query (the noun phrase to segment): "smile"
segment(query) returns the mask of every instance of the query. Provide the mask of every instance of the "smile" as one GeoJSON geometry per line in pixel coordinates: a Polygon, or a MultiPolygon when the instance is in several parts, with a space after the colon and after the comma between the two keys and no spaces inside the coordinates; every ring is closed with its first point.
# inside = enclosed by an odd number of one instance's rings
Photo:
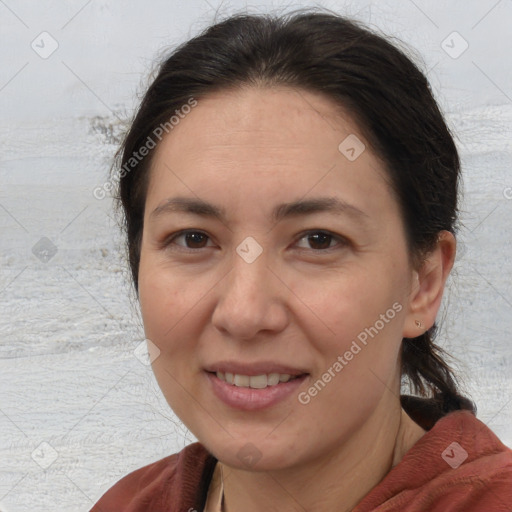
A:
{"type": "Polygon", "coordinates": [[[296,396],[302,383],[308,378],[308,374],[295,375],[275,373],[255,375],[234,374],[227,372],[207,372],[205,374],[209,382],[210,389],[214,396],[230,408],[248,411],[253,411],[270,407],[296,396]]]}
{"type": "Polygon", "coordinates": [[[226,372],[226,373],[218,371],[216,374],[217,378],[223,381],[238,387],[249,387],[255,389],[263,389],[269,386],[275,386],[281,382],[285,383],[298,377],[288,374],[284,374],[274,373],[252,376],[230,373],[226,372]]]}

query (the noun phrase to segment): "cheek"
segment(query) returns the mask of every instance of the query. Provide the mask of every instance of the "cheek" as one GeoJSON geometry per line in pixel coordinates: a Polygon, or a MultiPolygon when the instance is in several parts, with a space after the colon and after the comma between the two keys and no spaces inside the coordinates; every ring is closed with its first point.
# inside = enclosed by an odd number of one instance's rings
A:
{"type": "Polygon", "coordinates": [[[197,394],[193,390],[197,383],[197,375],[195,365],[189,364],[195,356],[198,336],[196,331],[201,324],[197,316],[201,298],[197,290],[208,290],[192,279],[180,279],[179,273],[162,268],[155,259],[142,258],[139,273],[139,299],[146,338],[152,341],[160,351],[158,356],[152,363],[152,369],[159,386],[168,403],[178,417],[188,425],[195,424],[194,415],[202,414],[191,406],[190,393],[197,394]]]}
{"type": "Polygon", "coordinates": [[[142,257],[139,272],[139,300],[146,338],[157,344],[162,354],[175,349],[179,338],[176,334],[180,325],[180,320],[184,319],[191,310],[194,303],[194,286],[181,286],[180,281],[175,274],[169,271],[162,270],[157,261],[142,257]]]}
{"type": "Polygon", "coordinates": [[[357,278],[353,272],[350,278],[325,281],[311,297],[311,309],[316,312],[319,318],[309,315],[312,319],[308,325],[308,338],[318,356],[310,384],[301,397],[302,411],[316,427],[321,432],[327,437],[332,430],[349,432],[371,413],[385,394],[395,388],[397,375],[404,308],[391,280],[385,286],[380,282],[361,276],[357,278]],[[327,424],[322,420],[327,414],[331,421],[327,424]]]}
{"type": "Polygon", "coordinates": [[[340,422],[349,428],[349,419],[343,416],[348,411],[357,411],[358,418],[370,413],[388,389],[393,389],[398,370],[398,357],[401,344],[403,316],[405,309],[395,285],[399,282],[398,276],[379,270],[371,274],[368,267],[359,269],[355,267],[347,273],[329,276],[320,282],[303,283],[302,293],[311,298],[309,305],[316,315],[308,315],[311,319],[305,328],[312,349],[317,353],[313,385],[315,389],[305,390],[308,395],[318,392],[318,397],[312,398],[310,412],[314,411],[321,416],[323,408],[335,404],[332,414],[334,423],[340,422]]]}
{"type": "Polygon", "coordinates": [[[183,276],[179,269],[170,267],[160,255],[153,254],[143,246],[139,270],[139,300],[145,327],[148,331],[153,331],[161,335],[189,313],[190,313],[196,303],[200,301],[202,295],[208,289],[201,279],[190,274],[183,276]]]}
{"type": "Polygon", "coordinates": [[[362,269],[354,266],[341,272],[326,273],[322,276],[298,278],[294,287],[297,298],[302,298],[308,309],[303,308],[303,320],[308,319],[307,323],[312,331],[311,340],[320,338],[330,348],[329,352],[335,351],[348,350],[352,341],[358,338],[364,341],[365,333],[376,324],[379,335],[396,334],[399,330],[399,314],[403,307],[400,303],[400,294],[396,287],[397,279],[377,267],[372,273],[370,265],[362,269]],[[312,333],[316,327],[316,338],[312,333]]]}

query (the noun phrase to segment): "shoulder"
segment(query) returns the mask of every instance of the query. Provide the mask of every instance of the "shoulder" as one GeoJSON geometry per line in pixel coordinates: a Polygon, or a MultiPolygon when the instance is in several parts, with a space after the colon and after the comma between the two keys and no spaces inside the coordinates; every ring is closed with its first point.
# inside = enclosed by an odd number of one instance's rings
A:
{"type": "Polygon", "coordinates": [[[197,442],[187,446],[179,452],[142,467],[128,474],[120,480],[104,494],[91,510],[91,512],[118,512],[122,510],[126,512],[141,512],[150,509],[154,512],[182,509],[187,510],[186,505],[193,509],[206,498],[207,487],[217,461],[201,444],[197,442]]]}
{"type": "Polygon", "coordinates": [[[379,506],[381,511],[402,510],[407,511],[428,510],[432,512],[439,512],[449,510],[456,512],[509,512],[512,501],[512,450],[503,444],[493,432],[470,411],[459,410],[450,413],[439,419],[406,454],[400,463],[391,470],[376,488],[369,493],[355,510],[359,512],[370,511],[379,506]]]}
{"type": "Polygon", "coordinates": [[[435,510],[444,510],[456,506],[455,510],[463,510],[467,512],[490,510],[508,512],[512,501],[512,450],[501,442],[490,428],[468,411],[456,411],[438,421],[432,437],[418,453],[418,457],[430,448],[436,473],[431,482],[425,483],[422,493],[424,502],[436,507],[435,510]]]}

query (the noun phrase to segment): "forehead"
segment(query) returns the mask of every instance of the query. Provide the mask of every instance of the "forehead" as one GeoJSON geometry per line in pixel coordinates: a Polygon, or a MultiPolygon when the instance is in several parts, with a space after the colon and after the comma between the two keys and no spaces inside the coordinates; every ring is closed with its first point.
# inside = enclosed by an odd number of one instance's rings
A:
{"type": "Polygon", "coordinates": [[[197,104],[159,144],[154,155],[148,192],[148,203],[155,205],[166,199],[168,194],[196,196],[205,199],[222,198],[240,204],[255,197],[280,200],[284,202],[318,192],[322,196],[339,191],[344,201],[355,203],[361,208],[371,201],[368,193],[389,195],[387,188],[388,177],[381,162],[371,150],[358,125],[341,107],[322,95],[289,88],[265,88],[247,87],[242,89],[221,91],[197,100],[197,104]]]}
{"type": "Polygon", "coordinates": [[[212,151],[215,145],[228,147],[245,144],[245,152],[254,147],[256,152],[262,144],[269,149],[280,147],[292,149],[301,143],[303,153],[311,154],[315,148],[324,153],[327,148],[329,157],[336,156],[340,139],[352,134],[360,139],[364,138],[359,127],[346,110],[323,95],[289,87],[247,87],[217,91],[198,100],[198,105],[171,131],[163,145],[177,149],[178,144],[183,152],[193,156],[199,149],[207,147],[212,151]]]}

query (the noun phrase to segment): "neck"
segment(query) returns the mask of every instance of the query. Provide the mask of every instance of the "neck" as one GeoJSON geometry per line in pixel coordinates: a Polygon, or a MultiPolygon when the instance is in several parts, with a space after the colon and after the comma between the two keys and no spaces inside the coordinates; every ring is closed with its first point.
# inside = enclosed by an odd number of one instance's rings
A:
{"type": "Polygon", "coordinates": [[[390,411],[388,403],[385,416],[378,409],[355,434],[338,449],[306,462],[303,466],[262,472],[252,472],[222,465],[224,484],[224,512],[231,512],[241,510],[245,512],[278,511],[286,510],[296,512],[307,510],[311,512],[351,511],[369,491],[373,489],[394,466],[398,464],[405,454],[425,432],[398,405],[390,411]]]}

